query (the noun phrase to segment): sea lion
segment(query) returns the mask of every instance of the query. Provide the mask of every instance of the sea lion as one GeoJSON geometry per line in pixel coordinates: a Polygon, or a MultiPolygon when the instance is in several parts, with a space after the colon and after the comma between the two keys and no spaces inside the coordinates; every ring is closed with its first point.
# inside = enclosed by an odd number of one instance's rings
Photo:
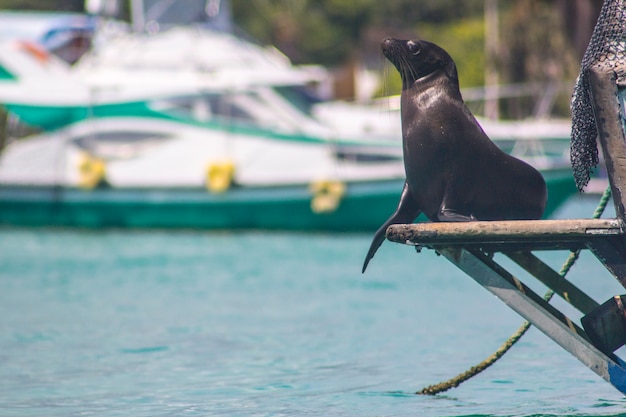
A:
{"type": "Polygon", "coordinates": [[[432,221],[520,220],[541,218],[547,199],[546,184],[541,174],[528,164],[501,151],[489,138],[466,106],[461,96],[456,65],[447,52],[435,44],[422,40],[399,40],[386,37],[380,46],[385,57],[394,64],[402,79],[401,108],[403,151],[406,178],[397,209],[376,232],[364,262],[362,273],[384,240],[388,226],[400,223],[412,223],[422,211],[432,221]]]}

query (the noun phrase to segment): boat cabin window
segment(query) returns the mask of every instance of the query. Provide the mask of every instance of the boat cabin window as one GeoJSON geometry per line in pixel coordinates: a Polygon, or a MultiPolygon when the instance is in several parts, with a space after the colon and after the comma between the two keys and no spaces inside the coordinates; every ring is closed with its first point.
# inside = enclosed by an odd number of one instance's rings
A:
{"type": "Polygon", "coordinates": [[[113,130],[115,131],[96,132],[79,135],[73,139],[73,143],[78,147],[87,151],[94,156],[105,159],[126,159],[135,157],[148,150],[158,146],[173,137],[171,135],[153,131],[145,131],[141,132],[125,130],[113,130]]]}

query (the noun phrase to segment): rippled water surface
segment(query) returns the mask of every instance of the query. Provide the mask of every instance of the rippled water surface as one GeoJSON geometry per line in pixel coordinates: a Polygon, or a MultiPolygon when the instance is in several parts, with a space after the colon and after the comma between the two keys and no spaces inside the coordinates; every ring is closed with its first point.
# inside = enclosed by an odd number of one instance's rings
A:
{"type": "MultiPolygon", "coordinates": [[[[385,242],[364,276],[359,272],[371,235],[317,234],[87,231],[0,229],[0,416],[434,416],[609,416],[626,415],[626,398],[534,328],[497,364],[454,390],[435,396],[413,395],[420,388],[454,376],[489,356],[523,321],[489,293],[431,250],[417,254],[409,247],[385,242]]],[[[589,254],[584,254],[571,273],[571,280],[584,286],[599,302],[624,291],[589,254]]],[[[560,217],[589,217],[596,203],[589,199],[572,202],[560,213],[560,217]]],[[[568,255],[560,251],[541,256],[557,268],[568,255]]]]}

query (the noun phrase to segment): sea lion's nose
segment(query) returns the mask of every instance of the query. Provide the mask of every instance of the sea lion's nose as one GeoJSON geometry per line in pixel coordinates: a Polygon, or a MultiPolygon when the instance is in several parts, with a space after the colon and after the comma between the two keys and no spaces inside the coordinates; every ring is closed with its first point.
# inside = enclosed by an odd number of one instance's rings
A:
{"type": "Polygon", "coordinates": [[[385,37],[381,43],[381,48],[383,51],[384,52],[392,50],[395,42],[396,40],[390,37],[385,37]]]}

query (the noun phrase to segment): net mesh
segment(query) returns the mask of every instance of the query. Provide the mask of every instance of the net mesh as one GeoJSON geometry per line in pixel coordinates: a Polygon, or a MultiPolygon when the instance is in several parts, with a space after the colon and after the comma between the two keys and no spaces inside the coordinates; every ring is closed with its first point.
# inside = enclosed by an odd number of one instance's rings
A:
{"type": "MultiPolygon", "coordinates": [[[[588,46],[582,61],[580,74],[575,85],[571,104],[572,118],[572,127],[570,149],[570,157],[574,176],[578,188],[581,192],[589,181],[594,169],[599,163],[597,143],[597,130],[591,100],[588,73],[588,69],[593,65],[601,63],[614,69],[625,68],[621,64],[626,64],[626,0],[605,0],[588,46]]],[[[623,78],[625,74],[617,72],[618,78],[623,78]]]]}

